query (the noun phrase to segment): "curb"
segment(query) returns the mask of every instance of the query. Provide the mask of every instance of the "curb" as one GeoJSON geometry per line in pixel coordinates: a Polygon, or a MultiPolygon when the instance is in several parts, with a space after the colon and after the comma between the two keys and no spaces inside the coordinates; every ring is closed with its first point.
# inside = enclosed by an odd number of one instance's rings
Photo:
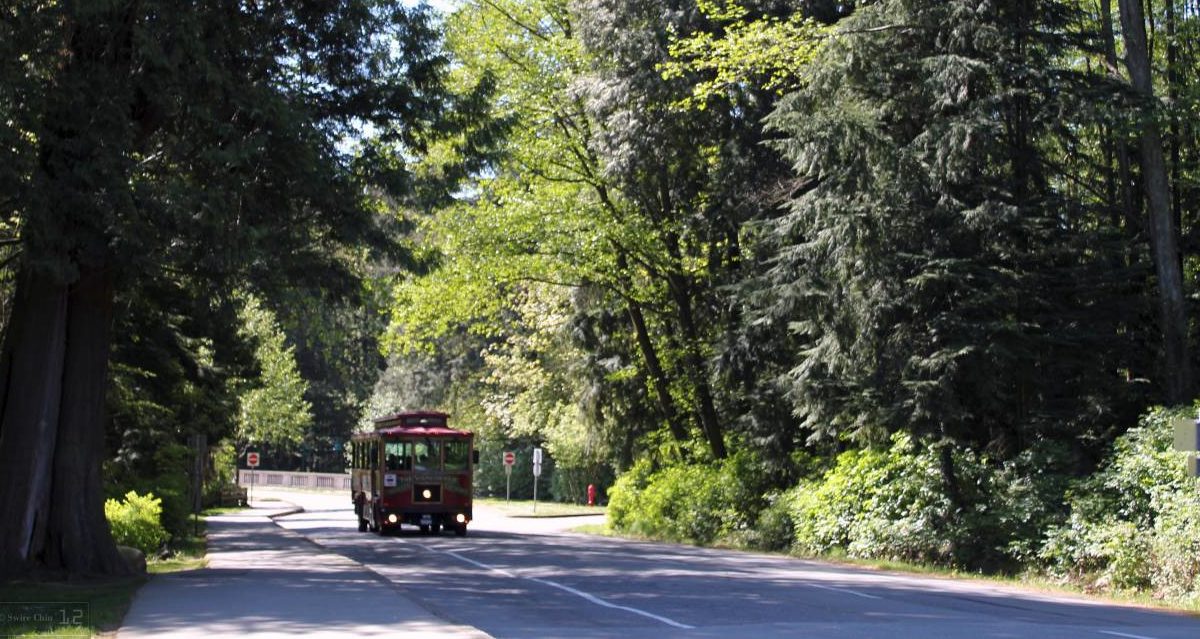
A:
{"type": "Polygon", "coordinates": [[[303,507],[293,505],[292,508],[287,510],[276,512],[266,515],[269,519],[273,520],[279,517],[288,516],[305,512],[303,507]]]}

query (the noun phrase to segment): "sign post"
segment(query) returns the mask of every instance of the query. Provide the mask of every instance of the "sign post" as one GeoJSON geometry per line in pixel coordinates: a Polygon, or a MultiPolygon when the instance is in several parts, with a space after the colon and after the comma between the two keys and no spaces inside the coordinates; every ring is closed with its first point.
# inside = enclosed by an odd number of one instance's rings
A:
{"type": "Polygon", "coordinates": [[[534,478],[533,497],[533,512],[536,513],[537,509],[537,497],[538,479],[541,475],[542,455],[542,448],[534,448],[533,453],[533,474],[534,478]]]}
{"type": "Polygon", "coordinates": [[[1194,421],[1188,418],[1181,418],[1174,423],[1174,449],[1189,452],[1188,459],[1188,475],[1195,477],[1200,476],[1200,461],[1197,457],[1197,451],[1200,451],[1200,418],[1194,421]]]}
{"type": "Polygon", "coordinates": [[[515,453],[506,450],[503,454],[503,462],[505,470],[506,480],[506,504],[508,504],[510,500],[510,496],[511,476],[512,468],[515,463],[515,453]]]}
{"type": "Polygon", "coordinates": [[[205,460],[207,448],[205,434],[193,434],[190,439],[193,455],[193,461],[191,489],[193,522],[193,534],[198,536],[198,514],[203,508],[203,480],[205,472],[205,460]]]}
{"type": "MultiPolygon", "coordinates": [[[[248,451],[246,457],[247,467],[251,469],[255,469],[259,466],[260,460],[259,452],[254,451],[248,451]]],[[[247,506],[249,506],[252,499],[252,494],[253,486],[255,482],[256,472],[250,472],[250,485],[247,502],[247,506]]]]}

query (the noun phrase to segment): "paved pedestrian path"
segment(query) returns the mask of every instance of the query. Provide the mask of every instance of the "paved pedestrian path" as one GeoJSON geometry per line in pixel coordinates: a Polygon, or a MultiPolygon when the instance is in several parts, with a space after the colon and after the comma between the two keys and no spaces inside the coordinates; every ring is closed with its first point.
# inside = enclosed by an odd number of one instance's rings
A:
{"type": "Polygon", "coordinates": [[[360,564],[322,548],[298,534],[276,526],[270,517],[298,510],[280,502],[258,502],[256,507],[242,513],[208,518],[208,565],[205,569],[155,576],[139,590],[116,638],[135,639],[150,637],[202,638],[251,636],[257,639],[291,637],[400,636],[421,638],[484,639],[489,636],[477,629],[444,621],[406,597],[402,591],[360,564]]]}

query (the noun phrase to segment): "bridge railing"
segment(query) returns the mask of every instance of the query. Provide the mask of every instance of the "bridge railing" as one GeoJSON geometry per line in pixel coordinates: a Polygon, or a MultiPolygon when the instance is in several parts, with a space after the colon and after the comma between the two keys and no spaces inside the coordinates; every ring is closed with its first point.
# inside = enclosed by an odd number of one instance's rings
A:
{"type": "Polygon", "coordinates": [[[351,488],[351,475],[347,473],[325,473],[238,469],[238,485],[247,487],[251,486],[267,488],[296,488],[308,490],[347,491],[351,488]]]}

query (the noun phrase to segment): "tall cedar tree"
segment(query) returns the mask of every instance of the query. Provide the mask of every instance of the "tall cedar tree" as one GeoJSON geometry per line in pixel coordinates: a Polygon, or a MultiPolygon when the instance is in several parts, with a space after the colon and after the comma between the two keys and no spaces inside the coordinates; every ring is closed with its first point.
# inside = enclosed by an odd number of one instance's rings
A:
{"type": "Polygon", "coordinates": [[[389,247],[373,225],[361,187],[336,142],[353,127],[368,121],[401,143],[416,144],[411,124],[432,121],[439,100],[441,59],[430,53],[434,37],[425,17],[388,2],[299,0],[285,3],[218,2],[187,4],[165,1],[44,3],[19,1],[5,8],[6,52],[23,61],[24,81],[0,88],[1,121],[20,130],[21,145],[5,146],[0,165],[26,167],[16,177],[6,168],[6,184],[15,183],[10,202],[22,222],[22,254],[12,319],[5,333],[0,384],[0,580],[35,571],[74,574],[119,574],[125,572],[103,517],[100,477],[114,290],[142,273],[181,271],[220,290],[242,285],[262,288],[312,280],[316,274],[343,281],[350,277],[334,252],[353,243],[389,247]]]}
{"type": "MultiPolygon", "coordinates": [[[[785,139],[778,144],[799,174],[812,178],[783,215],[766,226],[777,247],[759,306],[763,321],[789,323],[800,341],[796,364],[787,377],[796,409],[814,436],[879,438],[889,431],[909,431],[931,442],[988,449],[1007,457],[1045,435],[1080,436],[1071,420],[1099,409],[1114,392],[1116,366],[1104,360],[1106,340],[1116,339],[1116,319],[1102,306],[1111,299],[1102,282],[1084,207],[1064,195],[1048,157],[1055,139],[1065,135],[1074,99],[1088,82],[1058,65],[1058,55],[1083,43],[1069,41],[1073,17],[1067,3],[1038,0],[1020,2],[891,0],[862,6],[820,56],[805,87],[784,102],[769,122],[785,139]]],[[[959,495],[947,445],[943,445],[943,471],[952,500],[959,495]]]]}
{"type": "MultiPolygon", "coordinates": [[[[1147,206],[1147,225],[1157,283],[1160,328],[1162,335],[1163,377],[1166,401],[1178,404],[1190,399],[1193,388],[1191,355],[1188,336],[1188,321],[1179,244],[1178,212],[1171,206],[1173,197],[1168,164],[1155,96],[1154,77],[1143,0],[1119,0],[1120,15],[1125,49],[1125,65],[1129,72],[1131,86],[1146,107],[1146,116],[1140,126],[1137,143],[1137,154],[1142,173],[1141,178],[1147,206]]],[[[1168,77],[1168,84],[1173,88],[1173,78],[1168,77]]],[[[1168,48],[1174,48],[1174,42],[1168,42],[1168,48]]]]}

